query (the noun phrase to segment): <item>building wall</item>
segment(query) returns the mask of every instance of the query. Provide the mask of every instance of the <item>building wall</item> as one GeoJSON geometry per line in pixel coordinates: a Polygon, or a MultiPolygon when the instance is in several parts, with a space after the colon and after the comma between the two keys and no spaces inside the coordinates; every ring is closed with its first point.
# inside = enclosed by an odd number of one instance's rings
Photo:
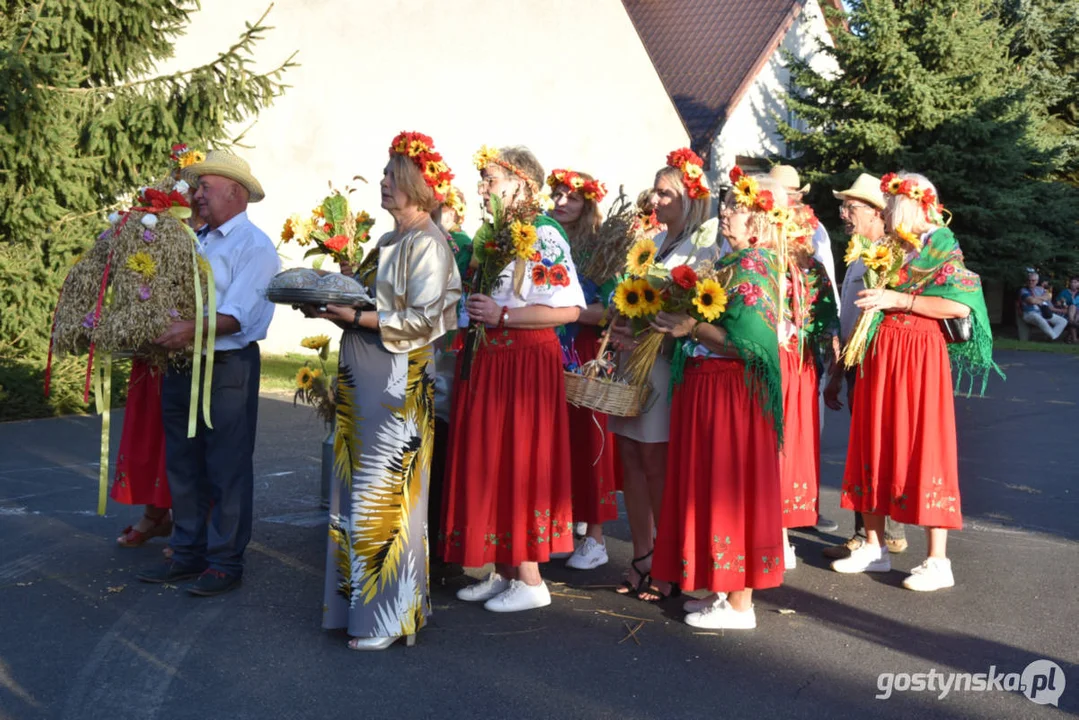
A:
{"type": "MultiPolygon", "coordinates": [[[[764,158],[785,153],[782,141],[778,134],[776,114],[790,122],[783,98],[790,83],[782,52],[777,50],[769,59],[749,89],[737,104],[713,143],[711,162],[714,176],[724,181],[737,156],[764,158]]],[[[780,47],[796,57],[807,60],[818,72],[834,72],[838,69],[833,59],[820,51],[818,44],[822,41],[831,46],[832,41],[818,0],[807,0],[805,6],[784,37],[780,47]]]]}
{"type": "MultiPolygon", "coordinates": [[[[356,174],[368,179],[353,196],[357,208],[367,209],[377,220],[375,235],[391,229],[391,218],[379,208],[378,184],[391,138],[400,130],[416,130],[432,135],[470,201],[466,230],[474,230],[478,220],[477,175],[470,158],[479,145],[529,145],[546,169],[565,166],[594,173],[616,193],[620,183],[631,197],[647,186],[670,150],[688,144],[687,136],[619,0],[279,0],[266,22],[275,27],[257,47],[258,68],[270,69],[297,49],[299,65],[284,77],[292,87],[260,116],[243,141],[253,149],[239,149],[267,191],[266,200],[249,208],[252,219],[276,240],[288,214],[308,211],[325,195],[328,180],[341,188],[356,174]]],[[[177,40],[176,57],[163,71],[204,63],[235,40],[245,21],[254,21],[264,11],[269,0],[204,0],[187,35],[177,40]]],[[[279,306],[264,349],[273,352],[296,350],[301,337],[318,332],[338,334],[328,323],[304,320],[298,312],[279,306]]],[[[299,255],[284,247],[284,267],[299,266],[299,255]]]]}

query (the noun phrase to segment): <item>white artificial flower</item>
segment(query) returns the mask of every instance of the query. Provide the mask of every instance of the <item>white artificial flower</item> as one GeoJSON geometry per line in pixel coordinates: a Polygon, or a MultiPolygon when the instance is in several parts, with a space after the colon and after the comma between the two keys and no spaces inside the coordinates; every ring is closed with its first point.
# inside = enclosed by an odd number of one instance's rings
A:
{"type": "Polygon", "coordinates": [[[148,213],[149,214],[144,215],[141,220],[142,224],[148,228],[152,228],[156,226],[158,220],[156,215],[148,213]]]}
{"type": "Polygon", "coordinates": [[[185,181],[181,179],[176,182],[174,186],[174,190],[182,194],[185,194],[189,192],[190,188],[189,184],[185,181]]]}
{"type": "Polygon", "coordinates": [[[119,213],[114,211],[108,215],[108,219],[109,223],[115,225],[120,221],[121,217],[119,213]]]}

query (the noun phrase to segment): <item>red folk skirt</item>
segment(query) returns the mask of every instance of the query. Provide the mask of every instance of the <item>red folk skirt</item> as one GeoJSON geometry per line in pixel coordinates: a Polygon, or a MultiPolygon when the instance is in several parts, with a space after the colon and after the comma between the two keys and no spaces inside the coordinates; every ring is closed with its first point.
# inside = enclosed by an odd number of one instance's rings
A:
{"type": "Polygon", "coordinates": [[[780,482],[782,502],[782,521],[784,529],[816,525],[818,519],[818,501],[820,474],[820,415],[818,402],[818,374],[814,358],[806,347],[800,368],[795,342],[794,347],[780,346],[780,353],[783,393],[784,444],[780,454],[780,482]]]}
{"type": "Polygon", "coordinates": [[[843,484],[842,507],[864,513],[885,515],[903,523],[931,527],[957,529],[962,527],[959,487],[953,385],[946,345],[937,320],[901,313],[890,313],[882,320],[872,346],[868,350],[855,385],[849,446],[843,484]]]}
{"type": "MultiPolygon", "coordinates": [[[[571,444],[571,478],[573,517],[576,522],[599,523],[617,519],[616,482],[619,468],[616,464],[617,453],[613,434],[607,431],[607,416],[587,408],[579,408],[567,403],[571,444]]],[[[574,343],[580,362],[585,363],[595,359],[599,340],[596,326],[581,325],[574,343]]]]}
{"type": "Polygon", "coordinates": [[[659,580],[680,583],[684,590],[706,589],[715,593],[779,587],[783,576],[782,516],[776,433],[747,384],[744,363],[736,359],[693,359],[688,360],[683,381],[675,390],[671,403],[670,428],[672,443],[668,456],[667,475],[653,558],[652,575],[659,580]]]}
{"type": "Polygon", "coordinates": [[[171,508],[171,496],[167,480],[165,438],[163,428],[161,390],[163,373],[137,357],[133,362],[128,385],[128,394],[114,481],[110,494],[112,499],[126,505],[153,505],[159,508],[171,508]]]}
{"type": "Polygon", "coordinates": [[[512,329],[503,331],[488,330],[488,343],[475,350],[469,381],[461,380],[461,364],[464,353],[459,353],[451,411],[449,447],[443,498],[443,531],[439,542],[445,561],[475,568],[493,562],[516,566],[523,562],[548,562],[551,553],[573,551],[570,469],[570,446],[560,343],[553,329],[533,330],[512,329]]]}

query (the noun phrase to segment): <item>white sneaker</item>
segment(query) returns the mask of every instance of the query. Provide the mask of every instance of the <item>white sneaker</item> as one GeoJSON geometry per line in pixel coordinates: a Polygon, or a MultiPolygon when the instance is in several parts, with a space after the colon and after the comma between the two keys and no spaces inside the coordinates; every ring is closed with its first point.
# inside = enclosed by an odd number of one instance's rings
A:
{"type": "Polygon", "coordinates": [[[566,566],[571,569],[588,570],[598,567],[607,563],[609,559],[606,547],[589,536],[578,546],[573,554],[567,561],[566,566]]]}
{"type": "Polygon", "coordinates": [[[500,594],[489,599],[484,605],[485,609],[495,612],[515,612],[539,608],[550,605],[551,598],[545,582],[532,586],[518,580],[511,580],[507,589],[500,594]]]}
{"type": "Polygon", "coordinates": [[[955,583],[951,568],[950,560],[941,558],[931,558],[926,559],[922,564],[912,569],[911,574],[903,580],[903,586],[910,590],[924,592],[930,592],[945,588],[953,587],[955,583]]]}
{"type": "Polygon", "coordinates": [[[752,606],[747,610],[739,612],[732,607],[724,595],[710,606],[700,611],[688,614],[685,619],[686,624],[695,627],[705,629],[754,629],[756,625],[755,612],[752,606]]]}
{"type": "Polygon", "coordinates": [[[696,613],[712,606],[721,599],[726,599],[727,593],[713,593],[700,599],[692,599],[686,600],[683,604],[683,610],[687,613],[696,613]]]}
{"type": "Polygon", "coordinates": [[[866,543],[851,552],[849,557],[833,561],[831,568],[837,572],[847,574],[867,572],[889,572],[891,568],[889,552],[886,547],[866,543]]]}
{"type": "Polygon", "coordinates": [[[465,601],[474,602],[485,601],[505,591],[509,587],[510,582],[499,574],[495,572],[491,572],[486,579],[461,589],[457,593],[458,599],[465,601]]]}
{"type": "Polygon", "coordinates": [[[793,545],[788,543],[785,547],[784,556],[784,562],[785,570],[791,570],[795,569],[797,562],[797,557],[793,545]]]}

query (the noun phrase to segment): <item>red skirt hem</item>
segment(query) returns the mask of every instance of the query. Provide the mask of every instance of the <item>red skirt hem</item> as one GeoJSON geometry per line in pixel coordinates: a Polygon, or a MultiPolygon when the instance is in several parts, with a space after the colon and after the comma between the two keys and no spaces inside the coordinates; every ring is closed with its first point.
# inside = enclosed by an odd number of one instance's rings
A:
{"type": "Polygon", "coordinates": [[[669,451],[666,482],[651,571],[657,580],[679,583],[684,590],[706,589],[713,592],[730,592],[748,589],[765,589],[779,586],[784,578],[779,470],[776,432],[746,383],[744,362],[731,359],[692,359],[687,363],[683,382],[675,390],[671,407],[671,437],[679,440],[669,451]]]}
{"type": "MultiPolygon", "coordinates": [[[[616,492],[618,471],[614,435],[607,430],[607,416],[587,408],[576,407],[567,403],[571,449],[571,477],[573,518],[576,522],[601,523],[617,519],[618,515],[616,492]]],[[[595,359],[600,340],[597,327],[584,325],[580,326],[573,344],[582,363],[595,359]]]]}
{"type": "Polygon", "coordinates": [[[820,415],[818,401],[818,375],[814,358],[807,348],[800,364],[797,352],[781,345],[780,352],[783,392],[784,445],[780,455],[780,481],[784,529],[811,526],[818,522],[818,509],[820,474],[820,415]]]}

